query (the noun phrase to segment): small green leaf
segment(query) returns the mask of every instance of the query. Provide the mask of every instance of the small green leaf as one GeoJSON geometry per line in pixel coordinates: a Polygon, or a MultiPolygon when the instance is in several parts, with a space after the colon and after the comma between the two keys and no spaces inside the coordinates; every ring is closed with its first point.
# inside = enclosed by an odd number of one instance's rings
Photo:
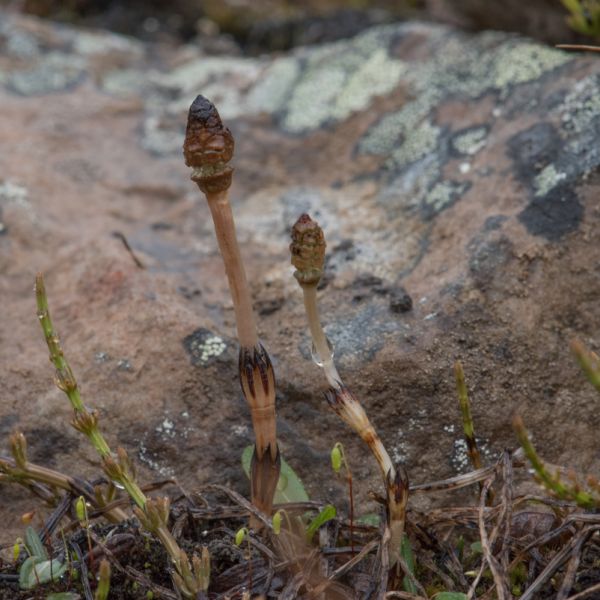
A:
{"type": "Polygon", "coordinates": [[[23,575],[23,568],[27,562],[23,563],[19,576],[19,581],[21,589],[32,589],[41,584],[49,583],[51,581],[56,581],[64,574],[67,569],[67,563],[63,564],[57,559],[49,560],[42,560],[37,557],[31,557],[27,560],[33,559],[31,564],[26,570],[23,575]]]}
{"type": "Polygon", "coordinates": [[[282,517],[282,512],[283,511],[279,510],[273,515],[272,520],[273,530],[276,535],[279,535],[281,531],[282,517]]]}
{"type": "Polygon", "coordinates": [[[433,596],[432,600],[467,600],[467,595],[461,592],[449,592],[445,591],[437,593],[433,596]]]}
{"type": "MultiPolygon", "coordinates": [[[[300,502],[308,502],[309,498],[300,479],[294,471],[285,460],[281,457],[281,471],[274,498],[274,504],[282,504],[300,502]]],[[[243,469],[249,479],[252,456],[254,450],[254,446],[247,446],[244,450],[242,456],[242,463],[243,469]]]]}
{"type": "Polygon", "coordinates": [[[57,593],[52,593],[47,596],[45,600],[81,600],[81,596],[79,594],[71,592],[61,592],[57,593]]]}
{"type": "Polygon", "coordinates": [[[248,534],[248,529],[244,527],[239,529],[236,533],[235,538],[235,545],[239,547],[241,545],[248,534]]]}
{"type": "Polygon", "coordinates": [[[34,556],[46,560],[49,558],[46,550],[42,543],[41,539],[33,527],[27,526],[25,533],[25,543],[29,552],[31,556],[34,556]]]}
{"type": "Polygon", "coordinates": [[[470,548],[472,553],[475,554],[480,554],[483,552],[482,547],[482,545],[480,541],[475,542],[471,543],[470,548]]]}
{"type": "Polygon", "coordinates": [[[336,508],[332,505],[326,505],[321,511],[311,522],[308,526],[306,532],[306,538],[309,543],[316,532],[322,525],[336,517],[336,508]]]}
{"type": "MultiPolygon", "coordinates": [[[[410,541],[406,534],[403,535],[401,546],[401,555],[406,564],[411,575],[415,576],[415,563],[414,556],[410,542],[410,541]]],[[[417,590],[416,586],[408,576],[405,576],[402,583],[403,589],[408,592],[413,594],[417,594],[417,590]]]]}
{"type": "Polygon", "coordinates": [[[342,454],[339,443],[336,443],[333,448],[331,452],[331,460],[332,468],[336,474],[341,470],[342,462],[342,454]]]}
{"type": "Polygon", "coordinates": [[[35,556],[30,556],[24,561],[19,570],[19,585],[21,589],[30,589],[38,584],[34,581],[34,586],[29,585],[31,575],[33,575],[35,580],[35,576],[33,573],[33,568],[35,564],[43,561],[43,559],[39,557],[35,556]]]}

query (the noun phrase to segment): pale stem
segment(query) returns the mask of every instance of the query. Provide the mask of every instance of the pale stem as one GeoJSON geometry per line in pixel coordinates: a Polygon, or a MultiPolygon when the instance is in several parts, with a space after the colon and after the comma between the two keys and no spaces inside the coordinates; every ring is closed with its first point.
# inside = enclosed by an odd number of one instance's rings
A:
{"type": "Polygon", "coordinates": [[[321,361],[329,385],[338,390],[340,389],[341,379],[333,361],[333,356],[328,343],[327,339],[320,322],[317,302],[316,285],[301,285],[303,291],[304,303],[313,344],[316,351],[321,361]]]}
{"type": "Polygon", "coordinates": [[[257,330],[255,322],[250,292],[237,240],[232,212],[228,197],[228,191],[225,191],[206,195],[213,220],[217,239],[224,263],[234,307],[239,342],[242,347],[252,348],[258,344],[257,330]]]}

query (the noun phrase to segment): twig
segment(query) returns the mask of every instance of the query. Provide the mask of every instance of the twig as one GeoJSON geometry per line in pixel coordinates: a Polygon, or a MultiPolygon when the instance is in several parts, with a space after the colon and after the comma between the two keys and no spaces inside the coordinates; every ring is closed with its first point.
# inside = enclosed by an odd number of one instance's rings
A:
{"type": "MultiPolygon", "coordinates": [[[[520,598],[520,600],[530,600],[535,597],[534,595],[537,591],[556,571],[567,559],[570,554],[578,543],[578,535],[558,551],[540,574],[531,585],[523,594],[520,598]]],[[[590,526],[588,531],[596,531],[600,530],[600,526],[590,526]]],[[[584,530],[582,530],[581,535],[584,530]]]]}
{"type": "Polygon", "coordinates": [[[570,597],[566,600],[581,600],[587,597],[592,593],[600,591],[600,583],[598,583],[570,597]]]}
{"type": "Polygon", "coordinates": [[[493,482],[493,478],[491,477],[485,481],[483,486],[479,508],[479,529],[481,540],[483,555],[490,568],[497,589],[498,600],[507,600],[512,597],[507,587],[506,578],[504,571],[501,565],[493,555],[485,524],[484,512],[488,491],[493,482]]]}
{"type": "Polygon", "coordinates": [[[591,535],[591,531],[585,531],[577,536],[577,542],[573,548],[571,554],[560,589],[556,597],[556,600],[566,600],[574,584],[577,571],[581,560],[582,548],[591,535]]]}

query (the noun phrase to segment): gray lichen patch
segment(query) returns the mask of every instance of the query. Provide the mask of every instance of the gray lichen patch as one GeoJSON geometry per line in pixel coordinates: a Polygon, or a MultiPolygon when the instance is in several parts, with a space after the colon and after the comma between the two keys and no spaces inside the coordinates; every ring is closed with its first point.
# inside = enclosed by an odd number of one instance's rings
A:
{"type": "Polygon", "coordinates": [[[575,83],[572,90],[565,98],[559,109],[563,129],[569,132],[581,133],[588,129],[594,120],[600,118],[600,75],[592,75],[575,83]]]}
{"type": "Polygon", "coordinates": [[[465,182],[460,183],[452,181],[441,181],[435,185],[431,191],[426,196],[423,205],[423,207],[427,214],[426,216],[431,216],[440,212],[455,202],[468,189],[469,184],[465,182]]]}
{"type": "Polygon", "coordinates": [[[404,133],[404,139],[399,148],[392,153],[391,160],[396,166],[401,168],[410,164],[424,157],[429,153],[434,151],[437,147],[440,133],[440,128],[425,120],[414,128],[405,128],[404,133]]]}
{"type": "Polygon", "coordinates": [[[83,81],[86,75],[86,61],[79,57],[61,52],[52,52],[47,55],[33,68],[12,72],[6,79],[6,85],[12,91],[24,96],[31,96],[63,91],[71,89],[83,81]]]}
{"type": "Polygon", "coordinates": [[[485,147],[487,139],[488,131],[487,127],[473,127],[458,133],[452,140],[452,147],[458,152],[465,155],[472,156],[476,154],[485,147]]]}
{"type": "Polygon", "coordinates": [[[353,113],[367,108],[374,97],[387,94],[395,88],[408,68],[406,63],[388,56],[387,51],[381,47],[370,43],[370,34],[355,39],[351,44],[339,44],[334,48],[328,48],[326,53],[316,51],[308,58],[307,65],[298,78],[285,108],[285,115],[282,121],[283,129],[293,133],[300,133],[317,129],[327,123],[343,120],[353,113]]]}
{"type": "Polygon", "coordinates": [[[301,71],[300,62],[294,57],[282,57],[274,61],[263,73],[256,85],[251,89],[247,98],[247,107],[254,113],[278,113],[289,99],[301,71]]]}

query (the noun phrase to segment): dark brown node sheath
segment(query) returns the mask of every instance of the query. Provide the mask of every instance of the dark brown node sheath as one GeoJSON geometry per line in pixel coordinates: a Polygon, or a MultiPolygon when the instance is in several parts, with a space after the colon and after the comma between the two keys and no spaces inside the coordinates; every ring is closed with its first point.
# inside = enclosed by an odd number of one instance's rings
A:
{"type": "MultiPolygon", "coordinates": [[[[232,210],[229,201],[228,192],[232,179],[233,170],[228,164],[233,157],[234,139],[229,129],[224,126],[214,105],[202,96],[198,96],[190,107],[183,151],[186,164],[193,168],[191,178],[206,196],[213,220],[217,239],[224,263],[234,307],[240,349],[239,358],[239,374],[242,391],[250,407],[256,440],[251,469],[252,500],[255,506],[268,515],[272,512],[273,498],[280,472],[280,460],[276,435],[275,394],[275,376],[268,354],[258,339],[250,292],[236,236],[232,210]]],[[[251,520],[251,526],[258,526],[259,521],[251,520]]]]}

